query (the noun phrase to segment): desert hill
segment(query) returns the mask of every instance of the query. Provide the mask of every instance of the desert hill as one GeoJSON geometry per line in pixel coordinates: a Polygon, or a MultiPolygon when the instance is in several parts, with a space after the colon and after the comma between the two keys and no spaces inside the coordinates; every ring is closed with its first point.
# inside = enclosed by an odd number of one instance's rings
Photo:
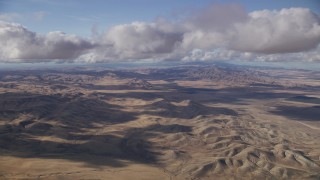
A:
{"type": "Polygon", "coordinates": [[[254,69],[213,66],[181,66],[174,68],[160,68],[87,70],[76,69],[43,71],[39,70],[11,71],[1,72],[0,85],[0,161],[6,163],[0,163],[0,179],[216,179],[320,179],[320,173],[320,124],[319,113],[320,85],[316,77],[308,78],[315,73],[296,70],[299,78],[271,69],[254,69]]]}

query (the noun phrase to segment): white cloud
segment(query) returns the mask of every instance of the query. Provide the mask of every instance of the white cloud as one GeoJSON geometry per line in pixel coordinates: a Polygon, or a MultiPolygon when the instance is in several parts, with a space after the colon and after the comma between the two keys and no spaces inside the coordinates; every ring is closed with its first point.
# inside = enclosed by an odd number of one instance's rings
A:
{"type": "Polygon", "coordinates": [[[278,10],[264,10],[247,13],[238,4],[214,4],[204,9],[200,10],[181,20],[173,22],[165,19],[159,19],[151,23],[143,22],[136,22],[117,25],[102,33],[96,34],[89,40],[73,35],[68,35],[61,32],[51,32],[44,35],[40,35],[27,29],[20,25],[9,23],[0,22],[0,39],[2,43],[0,47],[0,59],[9,61],[13,60],[26,61],[33,59],[40,61],[51,59],[61,59],[90,62],[139,60],[143,59],[162,60],[183,60],[187,61],[204,60],[228,60],[237,59],[267,61],[281,61],[285,60],[306,61],[319,61],[320,25],[320,17],[308,9],[300,8],[294,8],[278,10]]]}
{"type": "Polygon", "coordinates": [[[4,22],[0,22],[0,57],[2,61],[16,61],[14,62],[25,61],[33,62],[42,61],[46,61],[49,59],[71,59],[76,58],[86,50],[92,48],[93,44],[87,40],[81,38],[75,35],[68,35],[61,32],[50,32],[44,35],[40,35],[36,33],[30,31],[24,27],[18,24],[4,22]]]}
{"type": "Polygon", "coordinates": [[[220,49],[220,48],[210,51],[203,50],[199,49],[195,49],[192,51],[188,53],[182,58],[180,58],[184,61],[209,61],[207,60],[220,61],[222,60],[227,61],[237,60],[256,61],[263,61],[274,62],[281,61],[283,62],[288,61],[286,62],[293,61],[303,61],[316,62],[320,62],[320,46],[318,46],[318,48],[308,51],[292,53],[286,53],[268,54],[264,54],[249,52],[244,52],[232,50],[224,49],[220,49]]]}
{"type": "Polygon", "coordinates": [[[131,58],[138,59],[151,57],[156,56],[160,54],[172,53],[182,39],[182,33],[176,32],[171,32],[167,30],[155,23],[133,22],[135,23],[120,25],[111,28],[104,36],[105,40],[113,45],[114,49],[120,56],[120,58],[131,58]]]}
{"type": "Polygon", "coordinates": [[[297,52],[309,50],[317,47],[320,42],[320,18],[309,10],[301,8],[293,8],[289,9],[283,9],[279,11],[269,11],[267,10],[251,12],[247,21],[243,23],[235,23],[235,31],[229,45],[230,49],[233,49],[243,51],[257,52],[269,54],[274,53],[284,53],[297,52]]]}

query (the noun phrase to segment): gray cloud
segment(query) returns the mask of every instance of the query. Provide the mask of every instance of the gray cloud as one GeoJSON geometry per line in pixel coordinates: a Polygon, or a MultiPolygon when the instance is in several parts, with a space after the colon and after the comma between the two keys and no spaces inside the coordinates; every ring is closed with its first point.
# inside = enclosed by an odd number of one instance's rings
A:
{"type": "Polygon", "coordinates": [[[230,49],[270,54],[275,53],[284,53],[297,52],[309,50],[317,47],[320,42],[320,18],[309,10],[300,8],[293,8],[289,9],[283,9],[279,11],[270,11],[266,10],[262,11],[257,11],[250,13],[247,21],[243,23],[236,23],[232,38],[229,45],[230,49]]]}
{"type": "Polygon", "coordinates": [[[72,59],[76,58],[87,50],[92,48],[95,46],[90,42],[74,35],[68,35],[61,32],[50,32],[44,35],[40,35],[34,32],[30,31],[21,25],[12,23],[0,22],[0,58],[4,61],[13,61],[17,62],[22,61],[31,61],[29,62],[45,61],[49,59],[72,59]]]}
{"type": "Polygon", "coordinates": [[[186,54],[182,59],[182,61],[199,61],[218,60],[222,60],[229,61],[236,60],[259,61],[276,62],[281,61],[283,62],[288,61],[286,62],[293,61],[303,61],[316,62],[320,62],[320,46],[317,47],[317,48],[310,51],[291,53],[286,53],[268,54],[264,54],[248,52],[244,52],[232,50],[222,49],[216,49],[212,51],[207,51],[199,49],[195,49],[192,51],[186,54]]]}
{"type": "Polygon", "coordinates": [[[320,41],[320,17],[308,9],[300,8],[294,8],[270,11],[264,10],[246,13],[242,7],[236,4],[215,4],[194,12],[190,16],[178,21],[171,21],[161,18],[151,23],[143,22],[136,22],[117,25],[102,33],[96,34],[89,40],[73,35],[68,35],[61,32],[52,32],[42,35],[32,32],[20,25],[11,23],[0,23],[0,39],[2,43],[0,47],[0,59],[11,61],[27,61],[31,59],[39,59],[33,61],[40,61],[54,59],[63,59],[71,61],[92,62],[139,60],[143,59],[160,60],[183,60],[187,61],[200,60],[228,60],[237,59],[270,61],[297,60],[320,61],[319,45],[320,41]]]}
{"type": "Polygon", "coordinates": [[[231,28],[233,24],[241,22],[243,22],[247,19],[248,15],[245,11],[243,7],[238,4],[213,4],[203,9],[197,11],[193,13],[190,17],[186,18],[185,23],[184,21],[185,24],[191,31],[195,29],[201,30],[205,32],[225,32],[225,30],[231,28]]]}
{"type": "Polygon", "coordinates": [[[134,23],[116,26],[111,28],[104,36],[105,41],[113,44],[114,50],[123,56],[123,58],[146,58],[155,56],[159,54],[172,53],[182,39],[182,33],[177,31],[171,31],[164,27],[156,23],[152,23],[134,22],[134,23]]]}

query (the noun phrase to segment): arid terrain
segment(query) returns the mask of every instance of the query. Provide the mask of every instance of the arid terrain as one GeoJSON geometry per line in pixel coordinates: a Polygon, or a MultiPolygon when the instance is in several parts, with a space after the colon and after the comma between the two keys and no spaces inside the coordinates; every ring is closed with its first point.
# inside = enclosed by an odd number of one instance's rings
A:
{"type": "Polygon", "coordinates": [[[314,71],[212,65],[208,66],[194,66],[193,65],[162,68],[148,68],[114,69],[88,67],[52,69],[24,70],[4,70],[0,72],[0,179],[162,179],[320,179],[320,72],[314,71]]]}

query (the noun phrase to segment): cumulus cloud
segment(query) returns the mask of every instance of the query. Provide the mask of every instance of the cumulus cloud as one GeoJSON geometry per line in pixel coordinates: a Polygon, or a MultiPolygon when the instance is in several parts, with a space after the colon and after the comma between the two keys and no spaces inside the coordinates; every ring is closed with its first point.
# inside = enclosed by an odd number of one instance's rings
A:
{"type": "Polygon", "coordinates": [[[251,12],[247,21],[243,23],[236,23],[232,38],[229,45],[230,49],[233,49],[243,51],[257,52],[269,54],[274,53],[282,53],[306,51],[317,47],[320,42],[320,18],[308,9],[298,8],[293,8],[289,9],[283,9],[279,11],[269,11],[267,10],[251,12]]]}
{"type": "Polygon", "coordinates": [[[182,39],[182,33],[175,31],[171,31],[164,28],[155,23],[133,22],[135,23],[120,25],[111,28],[104,36],[105,41],[110,42],[113,46],[114,50],[118,53],[124,58],[146,58],[158,55],[159,54],[171,53],[176,48],[178,44],[182,39]]]}
{"type": "Polygon", "coordinates": [[[191,18],[191,22],[188,22],[192,27],[190,31],[185,33],[183,43],[183,48],[199,48],[203,49],[222,48],[233,50],[270,54],[299,52],[309,50],[317,47],[320,42],[320,17],[308,9],[298,8],[283,9],[279,11],[273,11],[267,10],[257,11],[247,14],[241,13],[241,8],[239,8],[226,6],[215,13],[207,13],[206,11],[197,18],[191,18]],[[217,12],[225,16],[217,16],[217,12]],[[220,17],[221,20],[216,20],[217,17],[220,17]],[[223,17],[227,17],[225,22],[223,17]],[[208,25],[203,25],[206,21],[208,25]]]}
{"type": "Polygon", "coordinates": [[[2,43],[0,47],[0,59],[18,59],[22,61],[26,59],[63,59],[86,62],[95,62],[137,60],[145,59],[158,60],[182,60],[186,61],[205,60],[229,60],[236,59],[266,61],[301,60],[312,61],[320,61],[319,55],[320,31],[320,17],[308,9],[302,8],[293,8],[278,10],[264,10],[248,13],[238,4],[214,4],[197,11],[184,18],[177,21],[172,21],[160,18],[152,22],[136,22],[114,26],[102,33],[96,34],[89,40],[73,35],[68,35],[61,32],[51,32],[44,35],[40,35],[27,29],[20,25],[1,22],[0,27],[0,39],[2,43]]]}
{"type": "Polygon", "coordinates": [[[50,32],[44,35],[40,35],[34,32],[30,31],[24,27],[18,24],[4,22],[0,22],[0,57],[2,61],[13,61],[17,62],[22,61],[27,61],[36,62],[38,58],[41,61],[45,61],[49,59],[72,59],[76,58],[86,50],[95,47],[92,43],[79,37],[75,35],[68,35],[64,33],[60,32],[50,32]]]}
{"type": "Polygon", "coordinates": [[[151,23],[137,22],[115,26],[105,33],[102,39],[110,45],[108,49],[112,52],[105,51],[103,55],[97,51],[91,54],[91,61],[94,61],[94,55],[100,54],[99,59],[148,59],[165,60],[169,59],[196,60],[225,60],[236,59],[273,61],[280,60],[299,60],[298,58],[310,58],[301,60],[312,60],[317,61],[318,55],[316,49],[320,42],[320,23],[319,16],[308,9],[300,8],[294,8],[270,11],[271,10],[265,10],[246,13],[241,6],[234,4],[217,5],[215,4],[195,13],[190,16],[178,22],[172,22],[164,20],[159,20],[151,23]]]}
{"type": "Polygon", "coordinates": [[[255,61],[272,62],[276,62],[283,61],[281,62],[299,61],[320,62],[320,45],[319,47],[311,51],[291,53],[264,54],[248,52],[234,51],[236,50],[221,49],[219,48],[211,51],[207,51],[199,49],[194,49],[194,50],[190,52],[185,54],[186,55],[182,58],[182,61],[190,62],[191,61],[195,61],[224,60],[226,61],[231,60],[238,60],[255,61]]]}
{"type": "Polygon", "coordinates": [[[158,19],[157,21],[152,23],[140,22],[135,22],[128,24],[123,24],[112,27],[107,31],[101,34],[95,34],[93,40],[97,47],[79,57],[79,61],[95,62],[121,60],[127,60],[125,61],[146,59],[159,60],[167,59],[172,56],[179,47],[183,37],[184,31],[177,25],[163,19],[158,19]]]}

